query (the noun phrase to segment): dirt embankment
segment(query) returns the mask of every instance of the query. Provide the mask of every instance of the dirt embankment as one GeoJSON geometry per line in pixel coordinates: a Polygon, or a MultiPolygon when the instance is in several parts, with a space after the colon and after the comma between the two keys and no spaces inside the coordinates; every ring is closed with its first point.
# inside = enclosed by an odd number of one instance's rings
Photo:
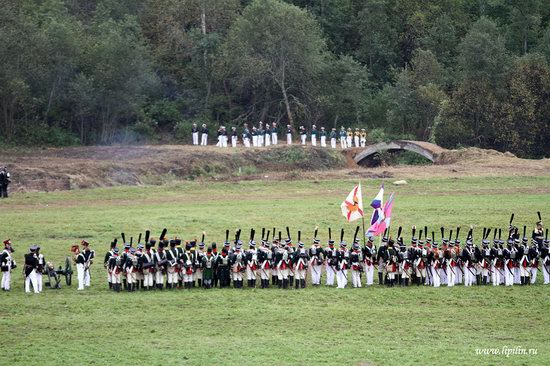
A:
{"type": "Polygon", "coordinates": [[[221,149],[213,147],[168,146],[94,146],[84,147],[22,151],[0,151],[0,164],[8,165],[13,177],[12,191],[47,191],[123,185],[161,184],[181,180],[244,180],[267,179],[271,180],[357,178],[417,178],[463,176],[550,175],[550,159],[536,160],[519,159],[512,154],[474,148],[445,151],[438,157],[437,164],[420,166],[412,165],[384,166],[373,168],[358,167],[349,154],[333,149],[295,146],[282,146],[252,149],[221,149]]]}

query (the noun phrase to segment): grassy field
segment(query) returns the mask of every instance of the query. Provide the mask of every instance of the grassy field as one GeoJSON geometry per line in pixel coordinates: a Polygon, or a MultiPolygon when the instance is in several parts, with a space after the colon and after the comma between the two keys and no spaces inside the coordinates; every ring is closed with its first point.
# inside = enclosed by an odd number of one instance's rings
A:
{"type": "MultiPolygon", "coordinates": [[[[383,365],[430,364],[498,364],[535,365],[550,364],[550,349],[547,338],[550,321],[550,288],[541,285],[509,288],[382,288],[378,287],[357,289],[308,288],[301,291],[226,289],[114,294],[108,291],[104,272],[99,260],[94,265],[91,291],[77,294],[76,285],[58,290],[46,290],[40,295],[24,295],[21,271],[24,254],[30,244],[40,243],[47,260],[60,264],[72,244],[86,237],[101,258],[107,250],[109,242],[122,231],[137,238],[139,232],[150,228],[156,237],[165,226],[171,234],[188,239],[199,236],[205,229],[208,241],[222,242],[225,228],[242,228],[247,241],[250,227],[301,229],[309,246],[315,225],[319,225],[321,239],[326,242],[328,225],[335,231],[344,226],[350,241],[355,224],[347,224],[339,212],[339,204],[355,183],[349,180],[272,182],[266,181],[231,183],[194,182],[167,186],[123,187],[50,193],[17,194],[0,202],[0,237],[13,240],[19,266],[14,275],[12,292],[0,294],[0,365],[57,364],[126,364],[163,365],[238,364],[242,365],[367,364],[383,365]],[[537,355],[477,355],[476,348],[536,348],[537,355]]],[[[531,231],[538,210],[548,217],[550,177],[512,177],[409,180],[409,185],[396,187],[386,184],[386,192],[397,192],[392,227],[406,226],[405,237],[410,237],[410,225],[427,226],[437,233],[441,225],[451,228],[476,225],[475,236],[480,237],[483,226],[506,227],[511,212],[516,212],[516,225],[526,224],[531,231]]],[[[380,181],[363,181],[365,206],[377,192],[380,181]]]]}

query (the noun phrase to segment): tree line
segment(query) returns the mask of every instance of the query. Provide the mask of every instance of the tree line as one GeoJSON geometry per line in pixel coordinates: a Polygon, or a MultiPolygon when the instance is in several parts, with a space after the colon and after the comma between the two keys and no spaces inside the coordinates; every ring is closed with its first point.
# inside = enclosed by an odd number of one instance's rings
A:
{"type": "Polygon", "coordinates": [[[6,144],[98,144],[170,141],[189,137],[191,123],[207,123],[212,127],[262,121],[284,125],[368,127],[371,139],[405,138],[427,140],[449,148],[476,146],[512,152],[523,157],[550,157],[550,8],[548,0],[284,0],[0,0],[0,141],[6,144]]]}

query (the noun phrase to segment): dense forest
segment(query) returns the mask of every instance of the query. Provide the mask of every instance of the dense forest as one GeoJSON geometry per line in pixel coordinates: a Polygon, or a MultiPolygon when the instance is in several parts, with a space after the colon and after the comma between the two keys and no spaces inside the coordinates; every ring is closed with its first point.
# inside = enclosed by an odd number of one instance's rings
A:
{"type": "Polygon", "coordinates": [[[232,126],[265,121],[296,126],[366,127],[372,139],[407,138],[433,141],[445,147],[476,146],[512,152],[523,157],[550,157],[550,0],[141,0],[0,0],[0,142],[12,145],[48,144],[53,145],[161,142],[187,139],[192,122],[208,123],[212,130],[222,124],[232,126]]]}

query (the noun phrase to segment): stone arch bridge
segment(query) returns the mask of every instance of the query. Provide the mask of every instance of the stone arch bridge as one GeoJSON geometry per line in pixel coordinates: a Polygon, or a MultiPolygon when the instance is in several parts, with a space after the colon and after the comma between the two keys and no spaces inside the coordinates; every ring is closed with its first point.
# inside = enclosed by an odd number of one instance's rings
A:
{"type": "Polygon", "coordinates": [[[354,148],[355,152],[353,159],[356,163],[360,163],[361,161],[370,157],[376,153],[387,150],[401,150],[412,151],[422,156],[437,164],[438,155],[447,150],[435,144],[423,141],[397,140],[395,141],[387,142],[383,142],[367,146],[363,148],[354,148]]]}

